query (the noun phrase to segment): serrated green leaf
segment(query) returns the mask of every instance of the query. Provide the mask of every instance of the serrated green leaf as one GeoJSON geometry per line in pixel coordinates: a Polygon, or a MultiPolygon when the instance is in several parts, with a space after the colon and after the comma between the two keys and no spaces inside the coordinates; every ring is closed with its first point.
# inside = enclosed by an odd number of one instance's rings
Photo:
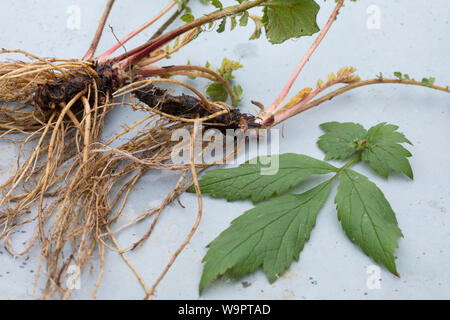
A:
{"type": "Polygon", "coordinates": [[[209,249],[203,260],[205,263],[200,284],[200,292],[211,282],[221,275],[227,274],[237,278],[262,267],[270,282],[275,281],[292,263],[293,259],[298,260],[305,243],[309,240],[311,232],[315,224],[317,215],[327,198],[331,189],[331,179],[300,195],[286,195],[261,204],[234,220],[229,228],[223,232],[209,245],[209,249]]]}
{"type": "Polygon", "coordinates": [[[397,239],[403,236],[401,230],[399,229],[395,215],[390,205],[379,188],[366,177],[349,169],[345,169],[340,176],[340,183],[338,189],[338,193],[335,200],[338,212],[338,217],[341,222],[342,226],[350,240],[360,246],[363,251],[375,261],[384,264],[388,270],[397,275],[394,254],[394,249],[398,247],[397,239]]]}
{"type": "Polygon", "coordinates": [[[277,44],[289,39],[312,35],[320,30],[316,22],[316,17],[321,7],[313,0],[274,0],[265,5],[263,21],[265,23],[266,33],[267,37],[271,43],[277,44]]]}
{"type": "Polygon", "coordinates": [[[412,154],[399,143],[411,143],[403,134],[397,131],[398,126],[384,123],[381,123],[369,129],[367,135],[367,146],[362,153],[362,161],[368,161],[372,169],[381,175],[387,178],[392,170],[402,173],[412,179],[413,179],[413,173],[408,158],[412,154]]]}
{"type": "MultiPolygon", "coordinates": [[[[225,198],[229,201],[233,201],[245,199],[250,199],[255,203],[265,200],[275,195],[280,195],[297,185],[303,180],[312,175],[319,174],[327,174],[332,172],[336,172],[337,168],[325,162],[303,155],[289,153],[278,155],[279,166],[277,174],[267,175],[260,174],[269,166],[261,163],[274,163],[275,159],[271,156],[258,157],[256,164],[251,164],[253,159],[243,164],[236,168],[209,170],[203,175],[199,181],[201,192],[216,198],[225,198]]],[[[191,186],[190,192],[196,192],[191,186]]]]}
{"type": "Polygon", "coordinates": [[[325,160],[343,160],[347,159],[358,152],[358,143],[365,139],[367,132],[362,125],[349,122],[346,123],[332,122],[321,124],[321,128],[327,133],[318,138],[318,146],[326,153],[325,160]]]}
{"type": "Polygon", "coordinates": [[[210,84],[206,90],[207,95],[209,96],[211,100],[216,101],[226,101],[228,97],[228,94],[225,88],[222,83],[218,82],[217,82],[210,84]]]}

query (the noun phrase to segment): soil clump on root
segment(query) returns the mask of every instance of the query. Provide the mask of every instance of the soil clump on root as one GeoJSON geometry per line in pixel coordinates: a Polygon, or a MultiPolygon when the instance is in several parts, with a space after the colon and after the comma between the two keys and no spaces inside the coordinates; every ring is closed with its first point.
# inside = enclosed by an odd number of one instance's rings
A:
{"type": "MultiPolygon", "coordinates": [[[[169,94],[167,90],[163,89],[152,84],[150,84],[146,87],[133,92],[138,99],[150,107],[166,114],[178,117],[190,119],[203,118],[210,116],[221,110],[213,106],[207,107],[197,98],[189,95],[183,94],[176,96],[169,94]]],[[[219,115],[209,120],[203,124],[206,128],[216,128],[223,132],[227,129],[244,129],[244,131],[251,127],[259,127],[260,125],[256,123],[253,115],[242,113],[237,109],[229,109],[228,113],[219,115]]]]}
{"type": "MultiPolygon", "coordinates": [[[[101,104],[105,102],[107,94],[111,94],[121,86],[124,82],[123,78],[119,76],[119,71],[109,63],[101,63],[103,64],[94,63],[93,70],[97,73],[94,75],[89,73],[85,70],[74,71],[66,78],[59,78],[54,82],[39,86],[34,97],[35,106],[44,112],[54,110],[58,106],[71,100],[80,92],[86,89],[95,81],[97,86],[99,103],[101,104]]],[[[82,108],[82,103],[79,101],[71,108],[75,111],[82,108]]],[[[96,97],[93,93],[90,97],[90,103],[93,104],[96,97]]]]}

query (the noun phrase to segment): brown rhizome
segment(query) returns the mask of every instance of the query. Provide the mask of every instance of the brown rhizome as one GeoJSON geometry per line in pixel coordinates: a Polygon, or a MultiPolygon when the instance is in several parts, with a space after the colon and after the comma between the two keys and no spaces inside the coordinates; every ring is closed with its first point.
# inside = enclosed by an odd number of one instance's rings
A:
{"type": "MultiPolygon", "coordinates": [[[[1,138],[16,139],[25,145],[33,144],[33,151],[30,156],[21,161],[16,173],[0,188],[4,194],[0,206],[1,237],[6,239],[6,246],[12,255],[24,255],[37,243],[41,249],[42,267],[48,279],[43,298],[51,298],[57,294],[68,299],[72,290],[64,286],[64,275],[69,265],[88,266],[94,251],[99,250],[102,264],[99,280],[103,271],[105,248],[119,252],[141,282],[147,298],[151,296],[168,267],[152,288],[148,288],[124,254],[145,242],[154,229],[163,209],[195,181],[197,173],[208,166],[191,164],[175,165],[170,162],[170,155],[177,143],[170,140],[173,130],[186,127],[196,136],[194,122],[202,122],[205,128],[228,129],[269,127],[357,86],[380,83],[422,84],[413,80],[375,79],[364,82],[353,74],[354,70],[346,69],[316,91],[309,92],[298,101],[286,108],[270,107],[257,117],[242,113],[226,104],[209,100],[193,87],[183,82],[158,76],[166,74],[201,77],[222,83],[233,100],[233,93],[228,84],[218,73],[200,66],[182,66],[154,67],[153,64],[175,52],[195,39],[200,31],[197,27],[223,17],[223,13],[167,33],[163,30],[144,45],[110,60],[111,51],[92,59],[102,32],[98,32],[84,60],[43,59],[24,52],[3,50],[1,54],[23,54],[30,62],[13,61],[0,63],[0,99],[2,103],[0,114],[1,138]],[[110,229],[121,214],[129,195],[140,178],[149,170],[173,170],[181,172],[179,181],[160,206],[142,214],[133,222],[139,222],[152,217],[148,231],[128,248],[121,248],[114,235],[128,225],[110,229]],[[114,107],[127,105],[133,109],[146,111],[148,115],[105,142],[101,140],[105,117],[114,107]],[[11,232],[28,222],[38,222],[33,239],[24,252],[14,252],[10,240],[11,232]],[[175,95],[157,86],[161,82],[185,87],[192,91],[192,95],[175,95]],[[140,126],[138,133],[117,148],[110,145],[140,126]],[[324,90],[339,83],[346,86],[315,100],[316,96],[324,90]],[[162,46],[179,36],[178,44],[170,51],[161,50],[162,46]],[[37,206],[37,215],[31,218],[26,214],[33,206],[37,206]],[[121,186],[117,192],[110,191],[117,185],[121,186]]],[[[99,28],[103,30],[107,15],[114,1],[109,1],[99,28]]],[[[330,23],[323,29],[316,46],[311,49],[310,56],[329,29],[330,23]]],[[[232,15],[248,8],[242,5],[224,13],[232,15]]],[[[340,2],[330,21],[334,20],[342,2],[340,2]]],[[[448,89],[432,85],[434,89],[448,91],[448,89]]],[[[174,7],[172,2],[164,12],[174,7]]],[[[127,41],[121,41],[117,50],[127,41]]]]}

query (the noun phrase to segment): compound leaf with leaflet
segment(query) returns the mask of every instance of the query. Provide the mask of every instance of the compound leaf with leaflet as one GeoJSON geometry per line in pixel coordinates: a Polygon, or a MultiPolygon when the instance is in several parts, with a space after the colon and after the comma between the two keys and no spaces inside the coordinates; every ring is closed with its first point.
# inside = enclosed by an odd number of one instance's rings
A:
{"type": "Polygon", "coordinates": [[[356,244],[370,257],[376,262],[384,265],[393,274],[398,275],[395,262],[394,251],[398,246],[398,238],[403,236],[392,208],[380,189],[366,177],[348,168],[362,160],[368,161],[374,170],[386,176],[390,170],[396,170],[412,177],[412,172],[407,158],[411,154],[399,144],[410,143],[403,134],[397,132],[398,126],[381,123],[366,131],[360,124],[331,122],[321,125],[326,132],[318,141],[319,147],[324,150],[328,159],[337,159],[342,160],[354,156],[350,161],[339,169],[324,162],[303,155],[287,154],[254,158],[259,161],[245,163],[238,168],[210,170],[199,180],[201,191],[212,196],[226,198],[230,201],[249,198],[256,202],[268,200],[234,220],[229,228],[219,235],[210,245],[207,253],[203,260],[205,264],[200,284],[200,292],[211,282],[222,275],[239,278],[262,267],[270,282],[275,281],[299,256],[314,227],[317,215],[329,195],[333,181],[340,180],[335,200],[339,220],[348,238],[356,244]],[[299,195],[290,194],[272,198],[285,192],[313,174],[323,174],[336,172],[334,177],[314,188],[299,195]],[[266,168],[273,166],[279,156],[278,169],[275,174],[267,175],[262,174],[266,168]]]}
{"type": "Polygon", "coordinates": [[[200,292],[211,282],[221,275],[230,274],[234,278],[238,278],[257,269],[261,266],[271,283],[291,265],[293,259],[297,260],[305,244],[309,239],[316,220],[317,215],[327,198],[331,190],[331,179],[300,195],[286,195],[258,205],[233,221],[230,227],[223,232],[209,245],[209,249],[203,260],[205,263],[200,284],[200,292]]]}

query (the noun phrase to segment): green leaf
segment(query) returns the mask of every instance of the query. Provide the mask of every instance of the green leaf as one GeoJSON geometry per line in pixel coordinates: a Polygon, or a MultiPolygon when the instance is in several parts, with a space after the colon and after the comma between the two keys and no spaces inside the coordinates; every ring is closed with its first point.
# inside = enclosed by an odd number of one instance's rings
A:
{"type": "Polygon", "coordinates": [[[209,249],[203,260],[205,263],[200,284],[200,293],[211,282],[221,275],[227,274],[233,277],[238,278],[257,269],[262,267],[270,282],[275,281],[291,264],[293,259],[298,260],[305,243],[309,240],[311,232],[315,224],[317,215],[327,198],[331,189],[331,179],[300,195],[286,195],[261,204],[234,220],[229,228],[223,232],[209,245],[209,249]]]}
{"type": "MultiPolygon", "coordinates": [[[[221,67],[217,71],[228,83],[235,78],[233,73],[237,70],[244,67],[238,62],[225,58],[222,61],[221,67]]],[[[219,82],[215,82],[208,86],[206,92],[209,97],[214,101],[226,101],[228,98],[228,93],[223,84],[219,82]]],[[[211,64],[207,63],[206,67],[209,68],[211,64]]]]}
{"type": "Polygon", "coordinates": [[[347,159],[359,151],[358,149],[365,138],[367,131],[359,124],[348,122],[349,123],[329,122],[321,125],[321,128],[327,133],[318,138],[318,146],[326,153],[325,160],[343,160],[347,159]]]}
{"type": "Polygon", "coordinates": [[[431,78],[423,78],[421,82],[421,83],[425,85],[430,86],[434,85],[435,81],[435,78],[433,77],[429,77],[431,78]]]}
{"type": "Polygon", "coordinates": [[[233,72],[244,67],[239,62],[228,59],[225,57],[222,61],[221,67],[216,71],[222,76],[222,77],[228,81],[229,81],[235,78],[233,74],[233,72]]]}
{"type": "Polygon", "coordinates": [[[222,3],[218,0],[210,0],[211,3],[216,7],[222,9],[223,7],[222,3]]]}
{"type": "Polygon", "coordinates": [[[266,33],[268,40],[275,44],[281,43],[291,38],[297,38],[303,36],[309,36],[319,31],[320,30],[316,22],[316,17],[321,7],[313,0],[274,0],[266,4],[264,11],[263,23],[265,23],[266,33]]]}
{"type": "Polygon", "coordinates": [[[226,101],[228,97],[228,94],[222,83],[218,82],[216,82],[209,85],[206,91],[207,95],[214,101],[226,101]]]}
{"type": "MultiPolygon", "coordinates": [[[[337,168],[325,162],[303,155],[288,153],[274,156],[264,156],[253,159],[243,164],[236,168],[210,170],[205,173],[199,181],[200,188],[202,192],[216,198],[225,198],[229,201],[233,201],[245,199],[250,199],[255,203],[265,200],[275,195],[280,195],[292,188],[308,177],[315,174],[327,174],[332,172],[336,172],[337,168]],[[279,165],[277,174],[262,175],[269,166],[261,164],[275,163],[278,160],[274,157],[278,157],[279,165]]],[[[196,192],[191,186],[190,192],[196,192]]]]}
{"type": "Polygon", "coordinates": [[[191,14],[187,13],[183,15],[179,18],[183,21],[187,23],[194,21],[195,17],[191,14]]]}
{"type": "Polygon", "coordinates": [[[403,77],[402,73],[397,71],[398,72],[394,72],[394,76],[401,80],[403,79],[403,77]]]}
{"type": "Polygon", "coordinates": [[[381,175],[387,178],[391,170],[394,170],[407,176],[413,180],[413,173],[407,157],[411,157],[411,153],[399,143],[412,143],[401,133],[397,132],[398,126],[384,123],[381,123],[369,129],[367,135],[367,146],[362,153],[362,161],[368,161],[372,169],[381,175]]]}
{"type": "Polygon", "coordinates": [[[337,206],[338,213],[338,217],[349,239],[358,245],[369,256],[377,262],[381,262],[388,270],[397,276],[394,254],[394,249],[398,247],[397,239],[403,236],[401,230],[399,229],[395,215],[390,205],[379,188],[366,177],[349,169],[345,169],[341,174],[339,187],[335,202],[337,206]]]}
{"type": "Polygon", "coordinates": [[[241,86],[239,85],[234,85],[232,89],[235,97],[235,104],[232,106],[236,107],[243,99],[242,98],[243,90],[241,86]]]}

